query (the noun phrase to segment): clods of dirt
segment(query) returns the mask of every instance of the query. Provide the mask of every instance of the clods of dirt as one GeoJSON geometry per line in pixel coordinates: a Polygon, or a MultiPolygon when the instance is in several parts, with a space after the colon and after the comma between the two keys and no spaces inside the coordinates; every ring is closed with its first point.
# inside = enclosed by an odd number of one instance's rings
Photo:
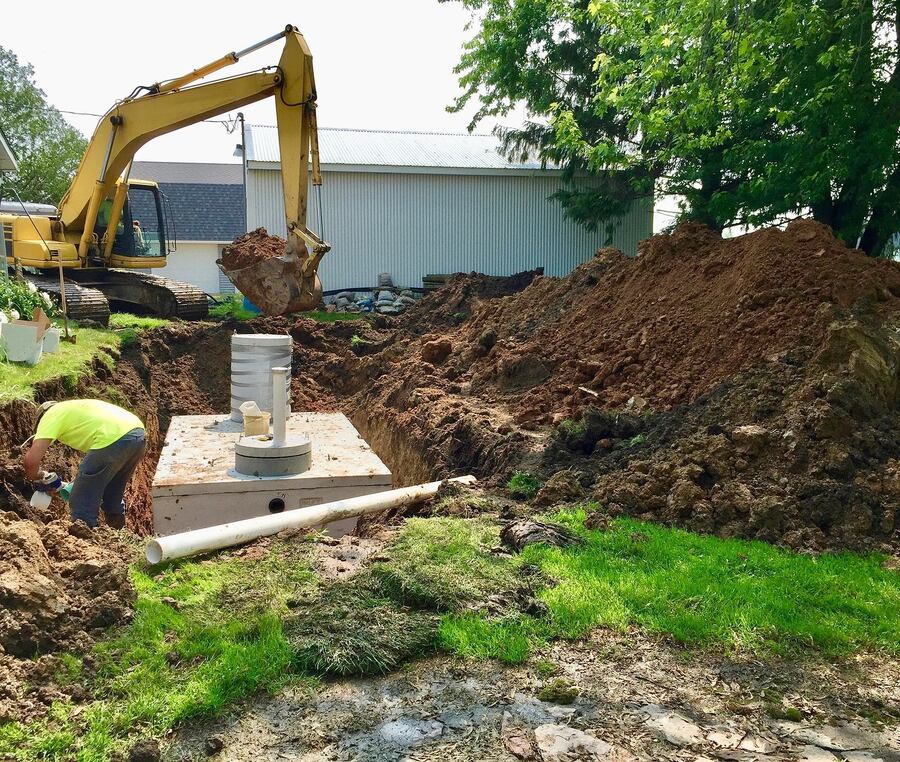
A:
{"type": "Polygon", "coordinates": [[[562,426],[544,456],[547,469],[576,467],[593,477],[589,496],[602,506],[602,516],[625,514],[723,536],[750,537],[812,551],[843,548],[891,550],[897,541],[900,486],[898,476],[896,370],[900,365],[900,349],[883,326],[870,319],[833,323],[818,353],[804,359],[797,353],[780,356],[722,384],[693,403],[639,418],[589,409],[576,425],[562,426]]]}
{"type": "Polygon", "coordinates": [[[525,289],[537,278],[543,275],[543,267],[533,270],[520,272],[511,276],[492,276],[479,273],[461,274],[454,275],[445,286],[426,296],[416,304],[416,309],[407,311],[397,321],[404,331],[417,336],[435,329],[441,330],[461,324],[482,302],[518,293],[525,289]]]}
{"type": "Polygon", "coordinates": [[[393,454],[404,483],[470,472],[498,487],[515,470],[537,471],[546,483],[539,507],[594,498],[613,514],[627,514],[723,535],[750,537],[804,549],[890,549],[900,546],[895,463],[900,357],[900,266],[848,249],[823,225],[803,220],[781,229],[766,229],[730,240],[694,223],[643,242],[635,259],[605,248],[565,278],[517,277],[506,290],[483,276],[459,276],[388,327],[377,351],[352,359],[352,373],[341,379],[342,405],[377,451],[393,454]],[[575,468],[578,478],[556,474],[575,468]]]}
{"type": "Polygon", "coordinates": [[[161,758],[161,751],[158,742],[152,739],[145,739],[136,743],[130,750],[128,756],[128,762],[158,762],[161,758]]]}
{"type": "Polygon", "coordinates": [[[277,236],[269,235],[265,228],[260,227],[235,239],[233,243],[223,247],[220,263],[226,270],[237,270],[245,268],[274,257],[283,256],[286,252],[286,240],[277,236]]]}
{"type": "Polygon", "coordinates": [[[135,594],[127,574],[130,551],[120,543],[111,530],[98,530],[95,537],[84,539],[68,521],[58,520],[45,525],[20,518],[14,513],[0,514],[0,673],[0,720],[25,719],[43,713],[51,702],[67,694],[65,688],[53,682],[60,664],[51,655],[64,651],[83,652],[104,630],[130,621],[135,594]]]}
{"type": "Polygon", "coordinates": [[[562,525],[526,519],[520,519],[511,522],[504,526],[500,533],[500,539],[502,543],[517,552],[522,551],[527,545],[542,543],[550,546],[565,547],[583,544],[583,540],[576,534],[562,525]]]}

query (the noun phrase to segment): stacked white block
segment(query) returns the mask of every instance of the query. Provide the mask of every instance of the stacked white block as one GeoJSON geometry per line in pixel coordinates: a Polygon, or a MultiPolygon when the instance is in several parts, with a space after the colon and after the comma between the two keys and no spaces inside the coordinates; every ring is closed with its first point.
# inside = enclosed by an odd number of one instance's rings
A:
{"type": "MultiPolygon", "coordinates": [[[[231,344],[231,420],[241,422],[243,417],[239,406],[246,401],[255,401],[263,411],[273,412],[273,367],[290,367],[292,358],[292,338],[288,335],[254,334],[233,334],[231,344]]],[[[287,404],[285,413],[290,414],[290,373],[285,378],[287,404]]]]}

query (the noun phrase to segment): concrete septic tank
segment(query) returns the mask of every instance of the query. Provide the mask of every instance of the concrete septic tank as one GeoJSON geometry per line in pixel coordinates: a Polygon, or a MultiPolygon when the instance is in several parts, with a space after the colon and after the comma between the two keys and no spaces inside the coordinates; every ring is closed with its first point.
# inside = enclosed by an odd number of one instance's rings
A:
{"type": "MultiPolygon", "coordinates": [[[[158,535],[166,535],[392,489],[392,474],[344,415],[339,413],[294,413],[288,417],[286,427],[287,437],[309,436],[312,451],[309,469],[293,475],[266,477],[242,474],[235,470],[235,446],[242,436],[242,424],[232,421],[229,415],[201,415],[172,417],[152,485],[154,532],[158,535]]],[[[334,536],[341,536],[355,528],[356,519],[329,524],[325,530],[334,536]]]]}

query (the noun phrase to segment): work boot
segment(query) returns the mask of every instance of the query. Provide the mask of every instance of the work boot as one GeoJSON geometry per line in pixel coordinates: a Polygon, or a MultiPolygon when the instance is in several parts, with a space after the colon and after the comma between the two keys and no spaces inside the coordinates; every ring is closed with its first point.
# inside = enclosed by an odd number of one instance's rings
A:
{"type": "Polygon", "coordinates": [[[93,531],[90,526],[81,520],[73,520],[69,527],[68,532],[71,536],[89,540],[93,537],[93,531]]]}
{"type": "Polygon", "coordinates": [[[108,515],[104,513],[104,518],[107,525],[113,529],[124,529],[125,525],[125,518],[124,514],[114,515],[108,515]]]}

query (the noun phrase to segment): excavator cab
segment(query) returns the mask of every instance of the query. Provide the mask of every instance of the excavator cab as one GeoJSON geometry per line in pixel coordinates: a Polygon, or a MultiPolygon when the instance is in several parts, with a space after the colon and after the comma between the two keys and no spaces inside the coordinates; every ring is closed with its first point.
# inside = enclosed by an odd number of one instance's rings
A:
{"type": "Polygon", "coordinates": [[[103,261],[103,255],[98,252],[96,264],[120,268],[156,268],[165,266],[167,254],[171,253],[174,241],[164,197],[156,183],[138,180],[129,180],[126,199],[114,230],[109,230],[110,220],[115,216],[115,202],[111,199],[104,200],[98,209],[95,232],[101,244],[100,251],[105,251],[110,235],[114,238],[108,261],[103,261]]]}

